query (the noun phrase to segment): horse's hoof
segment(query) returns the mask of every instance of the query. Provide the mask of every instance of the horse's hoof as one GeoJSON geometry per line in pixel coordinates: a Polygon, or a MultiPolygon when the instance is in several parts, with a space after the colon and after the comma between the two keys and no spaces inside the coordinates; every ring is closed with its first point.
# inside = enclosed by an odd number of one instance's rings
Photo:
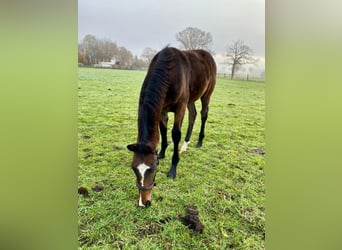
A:
{"type": "Polygon", "coordinates": [[[197,143],[196,147],[198,147],[196,148],[202,147],[202,143],[197,143]]]}
{"type": "Polygon", "coordinates": [[[173,173],[168,173],[167,176],[167,178],[171,179],[175,179],[176,175],[173,173]]]}

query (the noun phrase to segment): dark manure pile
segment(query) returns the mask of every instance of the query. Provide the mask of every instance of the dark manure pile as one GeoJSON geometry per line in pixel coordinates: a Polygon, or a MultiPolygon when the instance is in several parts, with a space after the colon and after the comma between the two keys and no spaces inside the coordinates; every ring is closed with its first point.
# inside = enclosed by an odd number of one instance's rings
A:
{"type": "Polygon", "coordinates": [[[179,215],[178,218],[182,223],[182,224],[186,226],[190,229],[193,230],[194,233],[202,233],[204,229],[204,225],[201,222],[198,216],[199,214],[195,205],[189,205],[186,209],[186,214],[185,216],[179,215]]]}
{"type": "Polygon", "coordinates": [[[87,189],[88,188],[83,187],[79,187],[78,190],[78,194],[83,196],[84,197],[89,197],[89,193],[87,189]]]}

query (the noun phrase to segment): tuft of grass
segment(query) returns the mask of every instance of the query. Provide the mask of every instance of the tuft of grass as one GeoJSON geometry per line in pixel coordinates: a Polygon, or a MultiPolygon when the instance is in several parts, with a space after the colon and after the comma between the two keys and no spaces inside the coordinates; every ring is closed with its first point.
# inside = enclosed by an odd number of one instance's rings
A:
{"type": "MultiPolygon", "coordinates": [[[[171,163],[172,143],[168,148],[165,159],[160,161],[156,178],[157,185],[154,189],[152,206],[147,209],[137,207],[138,191],[135,185],[135,177],[130,168],[132,153],[126,149],[126,145],[136,141],[137,133],[137,111],[140,88],[146,72],[101,69],[79,68],[78,96],[79,146],[79,172],[78,185],[89,190],[89,197],[79,196],[78,208],[79,224],[79,249],[265,249],[265,200],[264,173],[265,161],[264,157],[265,147],[265,83],[260,83],[217,79],[217,83],[210,105],[205,137],[202,148],[195,148],[200,128],[200,115],[197,118],[188,150],[180,156],[176,180],[170,180],[165,177],[171,163]],[[199,213],[199,218],[205,227],[203,233],[194,234],[178,220],[179,215],[184,215],[186,206],[195,205],[199,213]],[[91,189],[97,184],[103,186],[103,190],[95,191],[91,189]]],[[[182,127],[182,139],[186,135],[187,115],[182,127]]],[[[170,113],[169,131],[168,136],[171,142],[172,114],[170,113]]],[[[199,115],[200,101],[196,105],[199,115]]]]}

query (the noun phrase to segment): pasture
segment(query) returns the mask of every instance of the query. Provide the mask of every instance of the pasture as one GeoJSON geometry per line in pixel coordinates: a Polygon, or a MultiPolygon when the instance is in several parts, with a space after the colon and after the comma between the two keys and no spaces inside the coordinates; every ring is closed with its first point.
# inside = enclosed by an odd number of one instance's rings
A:
{"type": "MultiPolygon", "coordinates": [[[[171,163],[172,146],[168,147],[165,158],[159,163],[151,208],[138,208],[138,190],[135,185],[135,176],[130,167],[133,153],[127,150],[126,145],[136,142],[137,132],[137,112],[140,87],[147,72],[137,71],[79,68],[78,97],[78,111],[79,169],[78,186],[88,190],[89,196],[80,194],[78,203],[79,249],[265,249],[265,231],[265,176],[264,172],[265,162],[265,84],[260,82],[233,81],[219,78],[210,103],[205,137],[201,148],[196,148],[200,124],[200,102],[196,103],[198,113],[189,147],[185,153],[181,154],[175,180],[167,179],[166,175],[171,163]],[[195,232],[181,223],[180,216],[185,216],[185,209],[190,205],[194,205],[199,213],[199,218],[204,227],[203,233],[195,232]]],[[[184,139],[188,122],[186,115],[183,123],[181,145],[184,139]]],[[[172,113],[169,113],[168,140],[171,141],[172,113]]]]}

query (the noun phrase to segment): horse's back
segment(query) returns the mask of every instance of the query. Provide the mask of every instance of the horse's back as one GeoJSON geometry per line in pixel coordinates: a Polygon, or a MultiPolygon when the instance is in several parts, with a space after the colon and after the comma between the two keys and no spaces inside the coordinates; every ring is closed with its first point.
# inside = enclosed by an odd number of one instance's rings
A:
{"type": "Polygon", "coordinates": [[[182,51],[178,49],[170,47],[166,47],[158,53],[153,59],[149,68],[148,75],[145,80],[144,85],[155,85],[153,86],[145,86],[145,87],[156,90],[157,89],[162,89],[160,85],[164,85],[163,87],[167,94],[164,98],[164,106],[167,107],[182,102],[193,102],[206,95],[210,97],[214,89],[216,80],[216,64],[210,53],[204,50],[194,50],[182,51]],[[157,82],[152,80],[157,77],[162,76],[157,82]]]}

